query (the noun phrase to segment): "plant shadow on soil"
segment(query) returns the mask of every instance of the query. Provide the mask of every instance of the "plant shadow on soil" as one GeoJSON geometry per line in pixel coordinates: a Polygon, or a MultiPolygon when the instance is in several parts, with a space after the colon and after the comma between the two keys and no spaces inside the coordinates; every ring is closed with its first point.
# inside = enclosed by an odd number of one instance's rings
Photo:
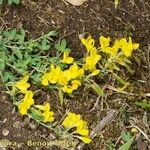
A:
{"type": "MultiPolygon", "coordinates": [[[[143,1],[135,0],[130,0],[132,1],[125,0],[120,3],[117,9],[114,8],[113,0],[95,0],[86,2],[85,4],[79,7],[75,7],[70,5],[66,5],[63,1],[51,0],[35,1],[25,0],[17,6],[11,6],[5,5],[0,7],[0,25],[1,29],[14,28],[18,29],[22,27],[28,31],[28,36],[34,38],[40,36],[42,32],[46,33],[54,29],[58,31],[59,35],[59,39],[66,38],[68,45],[72,50],[71,55],[79,59],[83,54],[85,50],[81,45],[78,37],[79,33],[86,32],[93,35],[95,39],[99,37],[99,35],[110,36],[115,39],[115,38],[132,36],[135,41],[140,43],[140,51],[134,53],[133,62],[133,69],[135,70],[135,74],[130,77],[131,89],[134,93],[150,93],[150,76],[149,78],[150,70],[148,66],[148,44],[150,41],[150,1],[148,0],[143,1]],[[136,63],[136,58],[139,58],[140,64],[136,63]],[[144,82],[138,82],[138,80],[143,80],[144,82]]],[[[42,101],[47,99],[48,96],[53,109],[57,116],[60,120],[67,108],[74,112],[81,114],[85,120],[89,121],[90,129],[96,126],[97,122],[101,120],[107,113],[110,109],[114,109],[118,111],[117,118],[103,130],[98,137],[94,139],[90,145],[85,146],[84,150],[106,150],[106,140],[111,139],[115,143],[120,135],[122,130],[127,128],[126,126],[130,125],[129,121],[131,117],[138,122],[135,124],[149,134],[150,134],[142,120],[143,118],[144,110],[135,107],[134,102],[145,97],[138,97],[120,94],[118,94],[110,90],[105,91],[107,96],[105,101],[100,100],[100,101],[93,111],[90,111],[94,106],[97,96],[89,90],[85,89],[81,92],[76,92],[75,98],[67,98],[63,107],[60,106],[56,92],[46,93],[42,93],[41,97],[42,101]],[[127,118],[126,114],[130,114],[127,118]]],[[[14,148],[11,145],[9,149],[19,149],[23,150],[32,149],[36,149],[25,145],[28,140],[38,141],[51,140],[56,137],[50,131],[41,126],[37,126],[35,122],[31,120],[30,122],[25,118],[21,117],[14,108],[10,100],[1,92],[0,109],[0,139],[8,139],[11,141],[17,141],[18,145],[14,148]],[[9,130],[9,134],[5,137],[3,134],[4,129],[9,130]]],[[[52,147],[47,149],[58,149],[58,148],[52,147]]],[[[5,89],[2,85],[2,91],[5,89]]],[[[150,120],[147,121],[150,125],[150,120]]],[[[40,148],[44,150],[45,148],[40,148]]],[[[146,114],[150,115],[150,113],[146,114]]]]}

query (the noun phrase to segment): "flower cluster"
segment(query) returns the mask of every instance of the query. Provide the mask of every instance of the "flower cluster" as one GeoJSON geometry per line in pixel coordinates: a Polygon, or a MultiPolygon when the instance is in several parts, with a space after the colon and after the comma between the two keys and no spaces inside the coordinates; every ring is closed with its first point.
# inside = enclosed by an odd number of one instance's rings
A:
{"type": "Polygon", "coordinates": [[[41,112],[42,110],[42,115],[44,119],[43,122],[45,123],[49,122],[53,122],[54,120],[54,112],[49,110],[51,109],[51,108],[49,103],[45,103],[44,105],[35,105],[34,107],[40,110],[41,112]]]}
{"type": "MultiPolygon", "coordinates": [[[[81,42],[85,47],[87,51],[85,57],[83,57],[82,61],[75,61],[74,57],[69,56],[69,52],[64,50],[63,54],[63,58],[56,63],[58,65],[50,64],[50,70],[44,73],[41,79],[42,85],[46,86],[53,85],[59,89],[61,93],[66,93],[71,94],[75,90],[76,90],[81,86],[83,82],[89,83],[98,94],[103,92],[99,86],[90,78],[104,72],[108,73],[112,71],[117,68],[116,63],[126,67],[126,62],[129,63],[128,57],[131,57],[132,51],[139,48],[139,43],[133,43],[130,36],[128,41],[124,38],[118,39],[114,41],[114,44],[112,44],[110,37],[106,37],[102,36],[99,37],[99,42],[100,46],[97,48],[95,45],[95,41],[91,36],[85,37],[80,38],[81,42]],[[104,53],[109,55],[105,57],[104,53]],[[102,62],[100,65],[100,61],[102,62]]],[[[13,86],[13,92],[15,93],[17,89],[20,93],[24,94],[24,98],[16,104],[21,115],[29,115],[33,118],[39,122],[43,122],[42,124],[48,123],[52,123],[54,120],[54,113],[51,109],[50,103],[46,102],[42,105],[36,105],[34,98],[34,92],[28,89],[32,86],[28,83],[29,77],[28,75],[24,77],[13,86]]],[[[81,140],[86,143],[90,143],[91,141],[87,124],[87,122],[82,119],[80,115],[75,113],[69,112],[63,121],[61,126],[58,127],[62,129],[62,125],[65,130],[63,135],[69,135],[69,137],[77,138],[81,140]]],[[[122,89],[126,88],[128,84],[126,81],[122,89]]]]}
{"type": "MultiPolygon", "coordinates": [[[[56,66],[56,67],[52,64],[51,63],[50,70],[51,71],[44,73],[44,75],[42,77],[42,83],[44,86],[48,86],[50,84],[57,84],[63,92],[69,93],[69,94],[73,92],[73,90],[76,90],[81,84],[81,78],[82,78],[84,74],[84,70],[82,68],[78,68],[80,67],[75,63],[74,63],[69,67],[70,68],[63,71],[60,66],[56,66]]],[[[62,62],[65,62],[66,61],[70,63],[71,56],[70,58],[69,58],[64,58],[66,59],[62,62]]]]}
{"type": "Polygon", "coordinates": [[[87,39],[83,38],[81,38],[81,40],[82,44],[86,47],[87,51],[87,56],[85,58],[85,62],[84,66],[83,66],[85,70],[89,70],[90,71],[95,75],[99,74],[100,70],[96,69],[96,65],[101,58],[101,54],[100,56],[97,52],[97,48],[95,46],[95,42],[94,40],[90,35],[87,39]],[[97,74],[94,73],[96,72],[97,74]]]}
{"type": "Polygon", "coordinates": [[[115,57],[119,51],[120,49],[122,53],[122,54],[127,57],[130,57],[133,50],[137,49],[139,48],[139,44],[137,43],[133,43],[131,38],[130,36],[128,42],[127,39],[123,38],[122,37],[119,41],[118,39],[116,40],[115,41],[113,46],[110,46],[111,39],[109,38],[111,37],[107,37],[107,38],[103,36],[100,36],[99,40],[100,42],[100,48],[102,52],[109,54],[113,57],[113,56],[115,57]]]}
{"type": "Polygon", "coordinates": [[[28,82],[29,77],[28,75],[26,76],[15,84],[14,87],[15,91],[16,90],[15,88],[19,89],[22,94],[26,94],[25,95],[22,101],[19,103],[18,108],[19,111],[21,115],[26,115],[28,114],[28,110],[30,110],[32,106],[38,109],[38,111],[42,111],[41,116],[42,114],[43,119],[43,122],[53,122],[54,120],[54,116],[53,118],[54,113],[51,111],[50,110],[50,104],[48,103],[43,104],[45,105],[34,105],[35,101],[33,98],[33,92],[30,90],[27,89],[31,86],[30,85],[28,82]]]}
{"type": "Polygon", "coordinates": [[[90,143],[91,141],[90,137],[89,136],[89,131],[87,126],[87,122],[83,120],[82,119],[80,115],[79,114],[77,115],[74,113],[69,112],[67,115],[67,116],[62,123],[62,124],[67,130],[68,131],[74,128],[75,128],[75,132],[74,130],[72,134],[73,134],[73,135],[81,140],[86,143],[90,143]]]}
{"type": "MultiPolygon", "coordinates": [[[[33,99],[33,95],[34,95],[32,91],[27,89],[31,86],[30,85],[28,82],[29,76],[25,76],[24,78],[19,81],[15,83],[14,87],[18,89],[19,89],[20,92],[25,95],[22,101],[18,104],[17,103],[18,109],[21,115],[27,115],[34,110],[34,113],[36,113],[36,116],[42,117],[42,120],[36,120],[41,121],[44,123],[52,123],[54,120],[54,112],[50,110],[51,108],[50,104],[48,103],[47,102],[42,105],[35,105],[35,100],[33,99]]],[[[70,135],[68,136],[72,136],[81,140],[86,143],[90,143],[91,141],[91,140],[89,136],[89,131],[87,126],[87,122],[82,120],[81,116],[79,114],[77,115],[74,113],[69,112],[67,115],[67,116],[62,123],[62,124],[65,128],[68,134],[69,133],[70,135]],[[71,134],[67,131],[69,131],[73,128],[76,128],[76,130],[71,133],[71,134]]],[[[72,83],[74,88],[77,88],[75,87],[79,85],[78,80],[73,80],[72,83]]],[[[76,74],[73,74],[74,78],[76,78],[76,74]]],[[[77,67],[74,63],[73,65],[75,65],[77,67]]],[[[50,82],[49,79],[48,82],[50,82]]]]}
{"type": "Polygon", "coordinates": [[[97,67],[96,66],[101,57],[97,52],[97,50],[95,46],[94,45],[95,42],[90,35],[87,39],[83,38],[81,38],[81,40],[82,44],[86,47],[87,51],[87,54],[81,67],[75,62],[74,63],[74,58],[69,56],[69,52],[65,51],[63,54],[63,59],[59,62],[62,63],[70,65],[70,67],[68,69],[64,70],[58,65],[59,66],[54,66],[52,63],[50,66],[50,71],[45,73],[44,74],[42,77],[42,85],[47,86],[50,84],[57,84],[61,90],[65,93],[71,94],[74,90],[78,89],[79,86],[81,86],[82,78],[84,78],[85,75],[89,75],[89,71],[91,77],[94,76],[98,75],[100,72],[100,70],[95,68],[97,67]]]}

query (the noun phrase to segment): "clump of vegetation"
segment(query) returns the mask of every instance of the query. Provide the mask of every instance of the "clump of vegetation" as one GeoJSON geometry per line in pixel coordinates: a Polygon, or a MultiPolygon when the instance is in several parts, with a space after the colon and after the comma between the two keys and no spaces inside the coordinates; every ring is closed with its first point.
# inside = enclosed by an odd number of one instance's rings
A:
{"type": "Polygon", "coordinates": [[[0,72],[1,78],[7,89],[7,93],[11,95],[13,102],[18,108],[21,115],[27,115],[43,125],[51,129],[62,137],[72,139],[77,138],[86,143],[90,143],[89,130],[86,122],[82,120],[81,116],[73,113],[69,112],[61,125],[57,122],[54,122],[54,113],[51,109],[50,105],[47,101],[42,105],[38,105],[34,97],[38,91],[34,91],[36,88],[44,90],[57,90],[60,100],[61,105],[63,105],[63,97],[66,95],[73,95],[75,90],[77,90],[83,85],[91,88],[99,95],[104,95],[105,91],[103,91],[101,85],[95,82],[94,77],[101,79],[108,74],[112,74],[112,77],[123,85],[117,89],[122,91],[130,84],[120,77],[121,66],[125,67],[130,73],[133,73],[129,65],[131,63],[129,59],[131,57],[132,51],[139,48],[139,44],[133,42],[130,36],[128,40],[125,38],[117,39],[113,42],[109,37],[99,36],[99,46],[95,47],[95,41],[90,34],[86,39],[84,36],[80,35],[80,39],[86,50],[86,54],[78,60],[70,55],[70,51],[65,40],[57,42],[54,40],[57,32],[52,31],[47,34],[43,34],[40,38],[27,40],[25,32],[22,28],[19,33],[15,29],[7,31],[1,31],[0,36],[0,72]],[[31,85],[34,85],[33,91],[31,85]],[[20,95],[24,97],[22,100],[20,95]]]}
{"type": "MultiPolygon", "coordinates": [[[[11,5],[14,3],[15,4],[19,4],[20,2],[20,0],[7,0],[7,2],[10,6],[11,5]]],[[[0,0],[0,5],[2,5],[4,1],[5,0],[0,0]]]]}

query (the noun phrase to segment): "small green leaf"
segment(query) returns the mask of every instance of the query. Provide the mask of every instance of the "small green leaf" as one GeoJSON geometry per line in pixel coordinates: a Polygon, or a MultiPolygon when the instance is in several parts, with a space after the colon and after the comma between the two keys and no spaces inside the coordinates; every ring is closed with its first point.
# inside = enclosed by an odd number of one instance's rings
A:
{"type": "Polygon", "coordinates": [[[6,57],[5,52],[1,52],[0,55],[0,70],[1,72],[4,68],[5,70],[5,65],[6,57]]]}
{"type": "Polygon", "coordinates": [[[33,118],[34,119],[41,122],[41,121],[45,120],[44,119],[41,112],[38,110],[34,108],[31,108],[30,110],[30,114],[33,118]]]}
{"type": "Polygon", "coordinates": [[[131,146],[133,142],[135,137],[134,136],[130,139],[117,150],[129,150],[129,149],[131,146]]]}
{"type": "Polygon", "coordinates": [[[20,50],[14,50],[14,53],[21,61],[23,58],[22,54],[20,50]]]}
{"type": "Polygon", "coordinates": [[[50,45],[46,39],[43,39],[41,43],[42,44],[38,46],[39,49],[44,50],[49,50],[50,49],[50,45]]]}
{"type": "Polygon", "coordinates": [[[131,136],[129,132],[122,131],[121,134],[121,138],[126,142],[131,139],[132,136],[131,136]]]}
{"type": "Polygon", "coordinates": [[[64,38],[61,42],[61,46],[64,50],[66,48],[67,44],[66,40],[64,38]]]}
{"type": "Polygon", "coordinates": [[[24,29],[21,29],[20,34],[17,34],[15,38],[18,42],[17,42],[19,45],[24,44],[25,37],[25,33],[24,29]]]}
{"type": "Polygon", "coordinates": [[[0,0],[0,5],[2,5],[3,1],[4,0],[0,0]]]}
{"type": "Polygon", "coordinates": [[[70,51],[70,49],[66,47],[67,45],[67,43],[65,39],[61,40],[63,41],[60,41],[56,44],[55,45],[56,50],[60,51],[61,52],[70,51]]]}
{"type": "Polygon", "coordinates": [[[57,32],[55,31],[51,31],[46,35],[51,36],[56,36],[57,34],[57,32]]]}
{"type": "Polygon", "coordinates": [[[143,101],[139,102],[135,102],[136,105],[144,109],[150,109],[150,102],[146,102],[148,101],[145,99],[143,101]]]}
{"type": "Polygon", "coordinates": [[[90,85],[89,83],[89,85],[96,93],[97,94],[101,96],[105,95],[104,94],[103,90],[102,89],[98,84],[93,81],[90,85]]]}
{"type": "Polygon", "coordinates": [[[8,0],[8,5],[11,5],[13,2],[13,0],[8,0]]]}
{"type": "Polygon", "coordinates": [[[10,40],[14,40],[17,32],[16,29],[11,29],[13,30],[5,31],[3,32],[5,36],[6,37],[10,40]]]}
{"type": "Polygon", "coordinates": [[[51,124],[52,127],[57,127],[55,126],[59,123],[56,121],[51,124]]]}
{"type": "Polygon", "coordinates": [[[16,4],[19,4],[20,0],[14,0],[12,1],[16,4]]]}
{"type": "Polygon", "coordinates": [[[13,72],[5,72],[3,75],[3,79],[5,83],[10,81],[13,82],[15,77],[14,76],[12,73],[13,72]]]}

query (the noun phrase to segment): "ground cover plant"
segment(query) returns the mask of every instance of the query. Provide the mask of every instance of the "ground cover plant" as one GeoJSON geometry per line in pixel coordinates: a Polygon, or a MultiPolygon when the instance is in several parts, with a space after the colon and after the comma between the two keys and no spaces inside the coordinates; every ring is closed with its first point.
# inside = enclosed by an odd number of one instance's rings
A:
{"type": "MultiPolygon", "coordinates": [[[[14,3],[17,4],[19,4],[20,0],[8,0],[8,4],[10,5],[14,3]]],[[[0,5],[1,5],[5,2],[3,0],[0,0],[0,5]]]]}
{"type": "MultiPolygon", "coordinates": [[[[58,2],[54,1],[45,3],[27,1],[23,1],[19,6],[11,6],[3,5],[1,12],[2,24],[0,34],[0,64],[1,86],[2,97],[1,102],[1,131],[0,136],[2,143],[9,143],[7,148],[24,149],[94,149],[117,149],[121,150],[134,149],[149,149],[149,78],[148,73],[149,63],[149,51],[148,28],[143,28],[147,25],[142,26],[145,33],[145,38],[141,41],[142,36],[138,27],[134,24],[136,30],[129,28],[133,25],[123,23],[119,24],[115,23],[121,31],[113,31],[113,28],[107,29],[103,26],[103,30],[95,28],[98,22],[100,23],[97,15],[102,13],[104,8],[106,13],[109,11],[103,7],[102,12],[95,13],[98,10],[92,6],[89,10],[91,14],[89,17],[93,22],[90,27],[88,21],[80,15],[78,17],[88,22],[84,24],[87,29],[80,27],[74,31],[72,22],[63,20],[64,15],[62,11],[65,4],[61,3],[56,5],[58,2]],[[115,118],[112,122],[100,130],[101,126],[100,120],[105,120],[105,116],[112,108],[115,113],[115,118]],[[10,19],[9,12],[5,9],[12,9],[13,17],[18,11],[22,16],[16,16],[21,19],[18,23],[14,17],[12,26],[6,23],[10,19]],[[39,23],[31,25],[29,20],[31,12],[38,12],[37,16],[39,23]],[[56,141],[52,144],[44,144],[45,141],[49,142],[56,141]],[[55,6],[59,11],[54,11],[55,6]],[[23,21],[27,18],[29,22],[23,21]],[[93,12],[96,18],[93,19],[93,12]],[[34,146],[32,141],[36,141],[34,146]],[[127,28],[122,29],[123,25],[127,28]],[[28,16],[23,14],[27,12],[28,16]],[[53,26],[49,27],[50,23],[53,26]],[[65,141],[65,144],[60,144],[65,141]],[[48,22],[47,17],[50,19],[48,22]],[[94,23],[94,20],[98,21],[94,23]]],[[[84,12],[93,2],[88,2],[80,8],[75,8],[71,16],[66,15],[67,19],[72,19],[78,11],[84,12]]],[[[121,2],[115,1],[109,7],[113,10],[120,9],[121,2]]],[[[68,13],[72,12],[73,7],[67,4],[68,13]]],[[[144,20],[144,24],[148,23],[148,19],[140,17],[144,20]]],[[[127,3],[130,7],[137,2],[133,3],[127,3]]],[[[145,2],[145,11],[149,5],[145,2]]],[[[102,24],[108,27],[104,19],[102,24]]],[[[95,1],[94,6],[100,3],[95,1]]],[[[32,20],[35,21],[34,14],[32,20]]],[[[109,27],[113,27],[112,23],[109,27]]]]}

